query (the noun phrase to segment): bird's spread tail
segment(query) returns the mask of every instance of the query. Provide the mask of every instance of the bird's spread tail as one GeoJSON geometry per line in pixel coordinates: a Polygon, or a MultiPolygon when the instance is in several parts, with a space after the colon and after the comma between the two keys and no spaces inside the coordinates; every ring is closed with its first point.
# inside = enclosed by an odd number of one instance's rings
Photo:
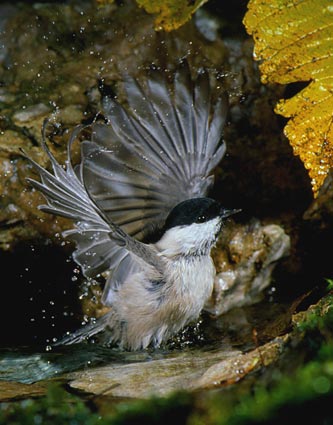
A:
{"type": "Polygon", "coordinates": [[[106,330],[108,324],[110,320],[111,312],[110,312],[97,319],[94,323],[90,323],[67,335],[58,340],[54,345],[56,346],[65,345],[69,345],[79,343],[84,341],[106,330]]]}

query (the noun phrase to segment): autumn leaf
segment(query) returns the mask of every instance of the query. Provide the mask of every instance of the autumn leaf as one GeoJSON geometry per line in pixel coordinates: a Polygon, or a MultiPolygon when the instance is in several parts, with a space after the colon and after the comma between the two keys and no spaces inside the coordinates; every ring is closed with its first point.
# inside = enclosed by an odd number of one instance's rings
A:
{"type": "Polygon", "coordinates": [[[155,21],[155,29],[169,31],[179,28],[181,26],[191,18],[192,14],[208,0],[136,0],[139,6],[144,8],[149,13],[157,15],[155,21]]]}
{"type": "MultiPolygon", "coordinates": [[[[155,22],[155,30],[157,31],[164,30],[169,32],[178,28],[187,22],[191,18],[192,14],[208,0],[136,0],[136,2],[140,7],[144,8],[147,13],[156,15],[155,22]]],[[[114,0],[95,0],[101,5],[103,5],[114,2],[114,0]]]]}
{"type": "Polygon", "coordinates": [[[333,0],[250,0],[244,22],[247,32],[253,36],[255,43],[254,56],[260,63],[261,78],[264,83],[268,82],[286,84],[296,82],[310,82],[307,86],[292,98],[285,100],[280,100],[275,109],[276,112],[290,119],[285,127],[284,131],[292,146],[295,154],[299,155],[310,175],[314,193],[317,193],[333,163],[333,0]]]}

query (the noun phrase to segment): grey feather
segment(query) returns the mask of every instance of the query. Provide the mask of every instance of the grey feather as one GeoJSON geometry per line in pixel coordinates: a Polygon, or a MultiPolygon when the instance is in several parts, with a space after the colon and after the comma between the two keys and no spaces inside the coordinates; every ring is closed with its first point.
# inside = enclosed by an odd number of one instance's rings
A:
{"type": "MultiPolygon", "coordinates": [[[[133,254],[159,270],[163,270],[163,263],[151,247],[134,239],[104,214],[90,196],[83,183],[81,173],[75,173],[71,163],[71,146],[81,128],[77,128],[73,133],[68,145],[68,155],[66,163],[66,169],[60,166],[48,148],[45,142],[45,124],[43,130],[43,147],[51,162],[53,170],[53,174],[39,166],[36,162],[29,158],[27,158],[40,174],[41,182],[31,179],[27,179],[30,184],[43,193],[47,201],[47,205],[42,205],[38,207],[45,212],[70,218],[75,222],[75,228],[64,232],[64,236],[68,236],[77,242],[77,250],[73,253],[74,258],[82,268],[87,277],[96,275],[97,270],[105,271],[104,267],[110,268],[111,263],[115,269],[125,256],[133,254]]],[[[132,261],[137,261],[133,256],[132,261]]]]}
{"type": "Polygon", "coordinates": [[[211,100],[208,73],[204,72],[193,82],[186,62],[176,73],[173,84],[169,85],[165,76],[160,71],[154,71],[147,81],[146,87],[139,86],[137,81],[128,76],[125,80],[125,87],[130,110],[127,112],[124,107],[113,99],[108,98],[104,99],[104,113],[108,120],[108,125],[96,124],[93,129],[93,141],[85,141],[83,168],[86,185],[96,202],[104,211],[108,210],[114,220],[119,224],[116,217],[122,215],[122,225],[126,224],[129,228],[123,228],[140,238],[144,236],[146,227],[162,224],[170,210],[181,201],[195,197],[205,196],[213,183],[211,172],[224,155],[225,145],[222,139],[222,133],[227,111],[227,99],[224,94],[214,105],[211,100]]]}

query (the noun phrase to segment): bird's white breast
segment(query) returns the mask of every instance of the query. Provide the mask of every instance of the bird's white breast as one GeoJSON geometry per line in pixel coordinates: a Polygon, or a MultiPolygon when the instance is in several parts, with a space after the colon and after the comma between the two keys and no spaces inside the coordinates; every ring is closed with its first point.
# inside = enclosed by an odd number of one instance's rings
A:
{"type": "Polygon", "coordinates": [[[184,313],[187,317],[186,323],[197,318],[199,315],[206,301],[211,295],[213,288],[213,284],[216,271],[211,257],[209,256],[187,257],[182,257],[171,263],[168,267],[168,280],[173,283],[170,289],[172,299],[177,300],[178,304],[184,306],[184,313]]]}

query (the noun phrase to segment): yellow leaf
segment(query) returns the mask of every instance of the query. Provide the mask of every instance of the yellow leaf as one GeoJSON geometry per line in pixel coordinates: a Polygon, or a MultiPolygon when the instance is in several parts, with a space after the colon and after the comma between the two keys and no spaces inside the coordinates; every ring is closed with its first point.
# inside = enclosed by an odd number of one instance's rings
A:
{"type": "Polygon", "coordinates": [[[253,36],[255,43],[254,56],[260,63],[261,78],[264,83],[270,82],[284,84],[301,81],[305,82],[309,81],[309,85],[292,98],[285,100],[280,100],[275,109],[277,113],[290,118],[284,130],[293,148],[295,154],[300,156],[311,177],[313,191],[316,194],[333,164],[333,0],[250,0],[244,22],[247,32],[253,36]]]}
{"type": "MultiPolygon", "coordinates": [[[[157,31],[164,30],[169,32],[178,28],[187,22],[195,11],[209,0],[135,0],[140,7],[144,8],[147,13],[157,15],[155,19],[155,30],[157,31]]],[[[113,0],[96,0],[98,4],[104,5],[115,2],[113,0]]]]}
{"type": "Polygon", "coordinates": [[[96,0],[97,2],[98,3],[102,6],[109,4],[111,4],[115,1],[113,0],[96,0]]]}
{"type": "Polygon", "coordinates": [[[192,14],[208,0],[137,0],[138,5],[146,10],[147,13],[156,14],[155,25],[155,29],[160,30],[171,31],[178,28],[190,19],[192,14]]]}

